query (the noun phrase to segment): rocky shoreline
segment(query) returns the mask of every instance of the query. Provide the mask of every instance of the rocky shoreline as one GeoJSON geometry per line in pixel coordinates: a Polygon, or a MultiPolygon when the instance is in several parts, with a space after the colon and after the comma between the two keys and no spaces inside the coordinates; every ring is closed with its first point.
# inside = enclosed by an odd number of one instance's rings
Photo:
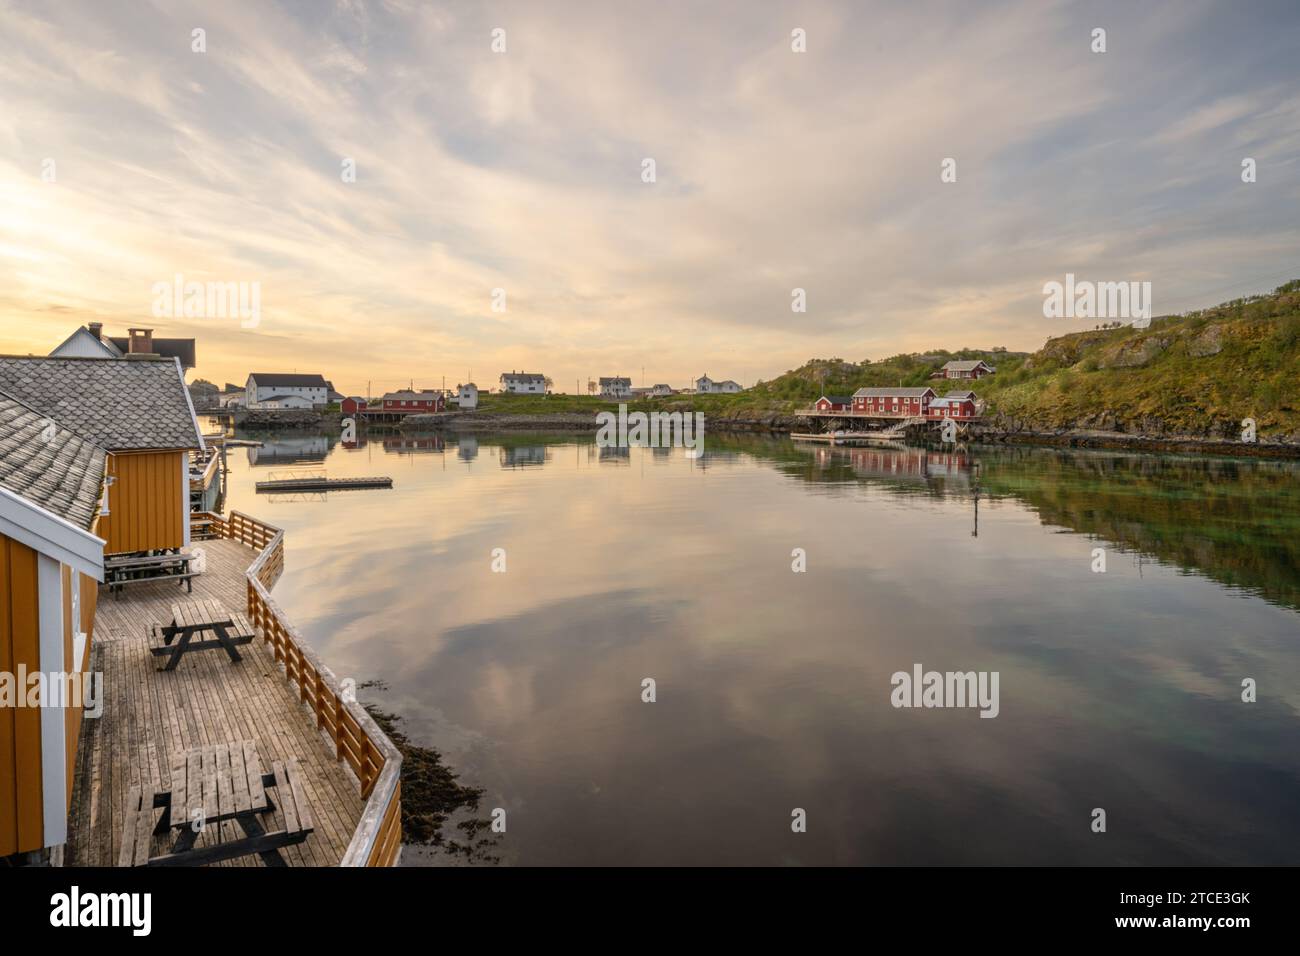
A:
{"type": "Polygon", "coordinates": [[[1209,454],[1242,457],[1275,458],[1300,458],[1300,444],[1287,442],[1259,441],[1251,443],[1202,436],[1156,436],[1082,429],[1009,431],[986,428],[974,428],[971,436],[976,442],[1082,448],[1119,449],[1173,453],[1209,454]]]}
{"type": "MultiPolygon", "coordinates": [[[[979,442],[1044,445],[1063,447],[1106,448],[1278,458],[1300,458],[1300,442],[1263,440],[1250,444],[1224,437],[1133,433],[1089,428],[1046,429],[1029,427],[1017,423],[1012,426],[974,426],[972,437],[979,442]]],[[[439,414],[409,416],[400,426],[403,431],[446,430],[458,432],[531,431],[547,430],[593,432],[599,428],[595,413],[551,413],[536,415],[450,412],[439,414]]],[[[774,414],[753,418],[726,418],[711,416],[706,421],[707,429],[723,432],[768,432],[787,433],[807,428],[807,420],[797,416],[774,414]]]]}
{"type": "MultiPolygon", "coordinates": [[[[397,427],[404,431],[446,430],[460,432],[484,431],[544,431],[548,430],[594,432],[600,428],[596,412],[570,412],[527,415],[481,412],[448,412],[432,414],[419,414],[407,416],[397,427]]],[[[792,416],[774,416],[758,419],[733,419],[707,416],[705,428],[720,431],[788,431],[798,427],[799,419],[792,416]]]]}
{"type": "MultiPolygon", "coordinates": [[[[978,442],[1064,447],[1090,448],[1288,459],[1300,458],[1300,436],[1288,436],[1283,441],[1265,437],[1251,444],[1223,435],[1172,435],[1161,433],[1125,432],[1104,428],[1045,428],[994,419],[993,423],[973,426],[971,437],[978,442]]],[[[599,429],[596,412],[562,412],[531,415],[457,411],[444,413],[411,415],[394,427],[406,432],[443,431],[471,433],[561,431],[593,433],[599,429]]],[[[339,427],[340,415],[305,411],[246,412],[239,423],[241,427],[259,430],[280,428],[333,430],[339,427]]],[[[730,418],[710,415],[705,422],[708,430],[727,433],[787,433],[808,428],[808,419],[785,414],[773,414],[749,418],[730,418]]]]}

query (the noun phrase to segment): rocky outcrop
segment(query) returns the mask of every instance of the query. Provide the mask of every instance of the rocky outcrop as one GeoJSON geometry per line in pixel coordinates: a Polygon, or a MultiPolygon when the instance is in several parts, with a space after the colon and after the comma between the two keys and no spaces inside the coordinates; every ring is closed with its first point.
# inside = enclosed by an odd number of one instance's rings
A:
{"type": "MultiPolygon", "coordinates": [[[[329,420],[326,415],[311,410],[273,409],[250,409],[243,411],[235,416],[235,422],[239,427],[258,430],[282,428],[293,429],[318,428],[325,426],[329,420]]],[[[337,421],[337,416],[332,417],[337,421]]]]}
{"type": "Polygon", "coordinates": [[[1194,357],[1206,357],[1219,354],[1223,349],[1226,336],[1224,326],[1215,324],[1208,326],[1191,338],[1187,344],[1188,354],[1194,357]]]}
{"type": "Polygon", "coordinates": [[[1098,368],[1131,368],[1145,366],[1168,348],[1172,340],[1169,335],[1151,335],[1139,339],[1122,342],[1110,349],[1104,350],[1098,361],[1098,368]]]}

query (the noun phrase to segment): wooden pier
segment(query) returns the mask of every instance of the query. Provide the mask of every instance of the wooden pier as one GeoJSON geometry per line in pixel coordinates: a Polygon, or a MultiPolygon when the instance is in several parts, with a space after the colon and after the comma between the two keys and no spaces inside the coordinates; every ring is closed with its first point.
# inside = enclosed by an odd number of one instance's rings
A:
{"type": "MultiPolygon", "coordinates": [[[[400,753],[291,626],[268,593],[283,565],[283,532],[237,513],[227,517],[204,515],[218,537],[192,545],[191,552],[202,550],[206,570],[193,579],[193,598],[209,598],[247,614],[257,638],[239,649],[244,660],[233,664],[224,653],[188,654],[174,672],[157,672],[150,649],[150,625],[170,620],[172,604],[184,593],[172,582],[145,583],[119,601],[97,601],[89,671],[103,674],[104,709],[101,717],[83,719],[75,770],[65,864],[111,866],[119,859],[129,789],[171,790],[171,755],[184,750],[253,740],[266,763],[297,758],[304,794],[315,820],[315,831],[302,843],[279,852],[293,866],[384,866],[397,864],[400,847],[400,753]]],[[[252,856],[216,864],[223,866],[262,866],[261,858],[252,856]]],[[[272,826],[283,824],[278,809],[272,826]]]]}

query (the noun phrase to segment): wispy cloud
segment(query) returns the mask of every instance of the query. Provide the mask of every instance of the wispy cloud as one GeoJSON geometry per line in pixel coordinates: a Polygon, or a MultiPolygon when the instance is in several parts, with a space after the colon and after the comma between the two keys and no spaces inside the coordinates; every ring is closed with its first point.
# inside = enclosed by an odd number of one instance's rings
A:
{"type": "Polygon", "coordinates": [[[590,375],[626,373],[679,382],[702,371],[753,381],[817,355],[880,356],[901,350],[972,344],[1031,348],[1063,329],[1041,318],[1041,283],[1064,274],[1152,280],[1158,307],[1209,302],[1228,284],[1285,274],[1296,263],[1300,77],[1281,66],[1300,55],[1300,18],[1288,4],[1259,5],[1247,19],[1221,4],[880,4],[431,4],[398,2],[48,5],[0,2],[0,315],[4,350],[46,351],[84,318],[131,325],[148,318],[153,283],[173,277],[261,282],[264,321],[254,330],[220,319],[157,321],[166,332],[200,337],[200,375],[240,381],[254,354],[259,365],[322,370],[342,387],[463,375],[491,381],[500,368],[541,368],[566,389],[590,375]],[[1242,156],[1259,160],[1259,182],[1240,183],[1242,156]],[[790,289],[806,288],[809,312],[790,313],[790,289]],[[1094,26],[1108,29],[1108,52],[1089,51],[1094,26]],[[957,183],[939,182],[942,158],[957,159],[957,183]],[[807,30],[808,53],[790,52],[792,28],[807,30]],[[507,290],[508,313],[490,311],[491,289],[507,290]],[[640,181],[642,158],[656,159],[658,182],[640,181]],[[492,53],[491,30],[506,29],[507,52],[492,53]],[[191,52],[193,29],[206,30],[206,53],[191,52]],[[357,182],[341,181],[343,160],[356,162],[357,182]],[[55,182],[41,181],[44,161],[54,160],[55,182]]]}

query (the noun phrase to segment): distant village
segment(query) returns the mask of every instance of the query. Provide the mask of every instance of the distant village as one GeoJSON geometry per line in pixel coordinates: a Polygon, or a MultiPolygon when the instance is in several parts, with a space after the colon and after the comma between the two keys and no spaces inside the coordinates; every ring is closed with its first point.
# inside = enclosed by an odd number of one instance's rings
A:
{"type": "MultiPolygon", "coordinates": [[[[196,411],[242,408],[260,410],[318,410],[337,405],[346,415],[370,412],[394,415],[443,412],[452,404],[463,410],[476,409],[480,393],[493,392],[472,382],[457,385],[454,389],[410,387],[372,396],[344,395],[321,373],[250,372],[243,384],[227,383],[222,388],[202,380],[189,386],[196,411]]],[[[117,358],[139,355],[178,359],[186,371],[195,367],[195,339],[157,338],[149,328],[130,328],[126,336],[106,336],[101,323],[93,322],[79,328],[51,352],[50,357],[117,358]]],[[[730,394],[744,391],[735,380],[714,380],[706,374],[696,379],[691,387],[677,389],[663,383],[645,387],[633,386],[631,377],[611,376],[587,381],[587,393],[606,399],[630,399],[698,394],[730,394]]],[[[515,395],[548,395],[551,391],[552,379],[542,373],[512,371],[500,373],[495,393],[515,395]]]]}
{"type": "MultiPolygon", "coordinates": [[[[322,373],[250,372],[243,384],[227,383],[222,388],[203,380],[188,386],[196,411],[233,410],[318,410],[335,407],[344,414],[380,418],[446,412],[451,405],[464,412],[478,408],[480,393],[493,393],[471,382],[448,388],[409,387],[369,396],[341,394],[322,373]]],[[[862,387],[851,395],[822,395],[807,411],[811,415],[973,420],[979,417],[980,407],[974,391],[952,391],[940,396],[932,387],[862,387]]],[[[126,336],[106,336],[101,323],[93,322],[79,328],[50,353],[51,357],[114,358],[137,356],[176,358],[185,371],[195,366],[195,339],[154,337],[152,328],[128,328],[126,336]]],[[[587,381],[587,394],[609,400],[630,400],[684,395],[733,394],[745,391],[734,379],[715,380],[704,373],[685,389],[663,384],[634,386],[629,376],[604,376],[587,381]]],[[[551,393],[553,379],[541,372],[501,371],[495,394],[544,396],[551,393]]],[[[931,379],[972,382],[997,372],[995,367],[982,360],[950,360],[931,375],[931,379]]]]}

